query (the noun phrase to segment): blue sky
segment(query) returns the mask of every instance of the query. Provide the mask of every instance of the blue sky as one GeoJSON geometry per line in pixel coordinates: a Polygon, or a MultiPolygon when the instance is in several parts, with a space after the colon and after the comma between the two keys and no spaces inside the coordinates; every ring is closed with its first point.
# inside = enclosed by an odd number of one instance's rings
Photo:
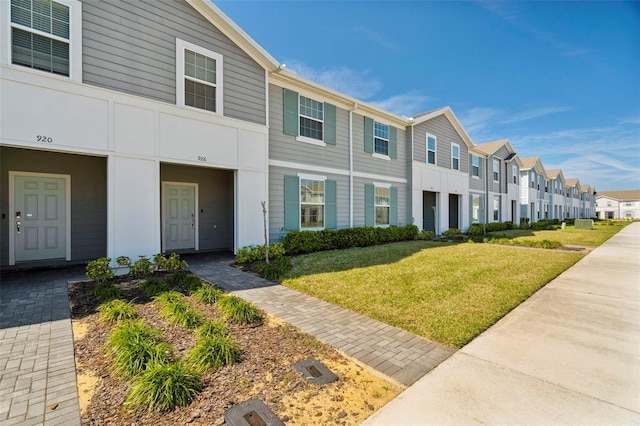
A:
{"type": "Polygon", "coordinates": [[[507,137],[521,157],[540,156],[546,169],[561,168],[566,178],[578,177],[582,184],[589,183],[599,190],[640,189],[640,2],[596,1],[585,2],[567,1],[526,2],[464,1],[392,1],[216,1],[218,6],[276,59],[304,77],[395,113],[408,117],[443,106],[450,106],[476,144],[507,137]]]}

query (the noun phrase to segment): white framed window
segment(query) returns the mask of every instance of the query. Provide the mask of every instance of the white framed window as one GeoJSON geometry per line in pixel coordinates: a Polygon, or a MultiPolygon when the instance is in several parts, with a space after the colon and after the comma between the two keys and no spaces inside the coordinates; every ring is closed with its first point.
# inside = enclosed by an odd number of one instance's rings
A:
{"type": "Polygon", "coordinates": [[[301,176],[299,180],[300,184],[300,229],[315,229],[324,228],[325,221],[324,217],[325,211],[325,178],[318,176],[301,176]]]}
{"type": "Polygon", "coordinates": [[[625,206],[628,207],[632,207],[633,205],[633,203],[631,202],[627,202],[629,201],[625,202],[625,206]]]}
{"type": "Polygon", "coordinates": [[[427,134],[426,137],[427,152],[426,159],[427,164],[431,164],[435,165],[436,163],[437,138],[433,135],[427,134]]]}
{"type": "Polygon", "coordinates": [[[324,115],[324,103],[301,95],[299,97],[299,135],[302,137],[323,141],[324,115]]]}
{"type": "Polygon", "coordinates": [[[549,191],[549,182],[550,181],[546,180],[544,182],[545,193],[548,193],[549,191]]]}
{"type": "Polygon", "coordinates": [[[8,63],[38,71],[72,79],[77,81],[81,80],[82,68],[81,48],[82,22],[81,3],[76,0],[10,0],[0,6],[8,11],[6,15],[3,10],[1,20],[8,16],[8,50],[1,49],[7,54],[8,63]]]}
{"type": "Polygon", "coordinates": [[[378,122],[374,120],[374,153],[386,156],[390,155],[389,154],[389,126],[378,122]]]}
{"type": "Polygon", "coordinates": [[[222,115],[223,111],[223,56],[217,53],[191,43],[176,38],[176,51],[177,55],[176,64],[176,84],[177,104],[209,111],[222,115]]]}
{"type": "Polygon", "coordinates": [[[500,197],[496,196],[493,200],[493,220],[495,221],[499,221],[500,219],[500,197]]]}
{"type": "Polygon", "coordinates": [[[390,186],[377,184],[374,188],[374,196],[375,218],[375,226],[385,226],[390,224],[390,194],[391,190],[390,186]]]}
{"type": "Polygon", "coordinates": [[[480,164],[480,157],[475,155],[472,155],[472,163],[471,167],[472,173],[472,177],[476,177],[479,178],[480,164]]]}
{"type": "Polygon", "coordinates": [[[518,169],[516,165],[512,165],[512,175],[513,183],[516,184],[518,183],[518,169]]]}
{"type": "Polygon", "coordinates": [[[494,182],[499,182],[500,170],[500,164],[499,160],[494,159],[493,162],[493,178],[494,182]]]}
{"type": "Polygon", "coordinates": [[[452,143],[451,146],[451,168],[454,170],[460,170],[460,148],[458,144],[452,143]]]}

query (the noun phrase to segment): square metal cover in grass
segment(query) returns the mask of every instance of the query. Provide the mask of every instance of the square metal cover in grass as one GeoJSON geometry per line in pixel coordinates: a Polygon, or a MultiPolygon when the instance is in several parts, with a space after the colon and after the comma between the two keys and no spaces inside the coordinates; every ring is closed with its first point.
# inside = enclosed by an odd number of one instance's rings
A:
{"type": "Polygon", "coordinates": [[[284,426],[284,424],[263,402],[254,398],[248,400],[234,406],[225,412],[224,419],[226,424],[230,426],[284,426]]]}
{"type": "Polygon", "coordinates": [[[318,360],[313,358],[309,358],[295,363],[294,366],[304,377],[309,384],[322,384],[331,383],[337,381],[338,379],[337,375],[332,372],[318,360]]]}

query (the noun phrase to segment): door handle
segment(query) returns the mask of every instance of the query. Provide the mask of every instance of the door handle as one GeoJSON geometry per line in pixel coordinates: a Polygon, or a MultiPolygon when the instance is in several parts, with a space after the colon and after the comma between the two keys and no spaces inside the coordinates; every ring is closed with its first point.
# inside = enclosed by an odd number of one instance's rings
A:
{"type": "Polygon", "coordinates": [[[21,223],[20,221],[16,221],[17,234],[20,235],[21,233],[20,229],[21,223]]]}

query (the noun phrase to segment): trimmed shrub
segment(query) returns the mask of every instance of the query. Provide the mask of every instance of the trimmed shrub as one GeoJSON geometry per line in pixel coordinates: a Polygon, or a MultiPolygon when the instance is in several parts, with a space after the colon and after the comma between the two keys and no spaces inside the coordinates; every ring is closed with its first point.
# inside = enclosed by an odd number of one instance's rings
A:
{"type": "Polygon", "coordinates": [[[520,223],[519,228],[522,229],[528,229],[529,227],[530,218],[522,217],[520,219],[520,223]]]}
{"type": "Polygon", "coordinates": [[[180,260],[180,256],[176,253],[172,252],[168,259],[164,254],[160,253],[156,254],[153,259],[155,266],[158,270],[173,271],[185,270],[188,266],[187,262],[183,260],[180,260]]]}
{"type": "Polygon", "coordinates": [[[114,275],[113,271],[110,266],[111,258],[103,257],[87,262],[86,271],[86,276],[91,280],[100,282],[104,282],[110,280],[114,275]]]}
{"type": "Polygon", "coordinates": [[[138,412],[145,409],[149,412],[157,412],[162,413],[170,411],[178,407],[183,407],[188,405],[202,389],[202,385],[199,374],[191,369],[183,361],[174,363],[150,365],[133,385],[132,389],[125,402],[125,407],[131,411],[138,412]]]}
{"type": "Polygon", "coordinates": [[[511,230],[516,228],[513,222],[508,221],[506,222],[493,222],[485,224],[479,223],[475,223],[471,225],[468,229],[466,233],[468,235],[484,235],[484,232],[494,232],[507,230],[511,230]]]}
{"type": "Polygon", "coordinates": [[[264,278],[268,280],[275,281],[279,281],[284,274],[290,270],[291,266],[291,260],[287,257],[281,257],[272,260],[268,263],[261,261],[257,263],[257,269],[260,275],[264,278]]]}
{"type": "MultiPolygon", "coordinates": [[[[242,264],[258,261],[265,260],[265,245],[250,245],[245,247],[240,248],[236,254],[235,261],[242,264]]],[[[285,250],[283,244],[275,242],[269,246],[269,259],[276,259],[285,255],[285,250]]]]}
{"type": "Polygon", "coordinates": [[[462,232],[460,229],[456,228],[450,228],[445,231],[441,234],[445,237],[451,238],[462,234],[462,232]]]}
{"type": "Polygon", "coordinates": [[[262,323],[262,313],[255,305],[239,297],[232,295],[228,295],[218,300],[217,303],[221,310],[225,318],[234,323],[243,325],[248,324],[258,324],[262,323]]]}
{"type": "Polygon", "coordinates": [[[144,277],[149,275],[153,272],[154,266],[150,259],[146,256],[139,256],[139,259],[134,262],[129,268],[129,273],[137,277],[144,277]]]}
{"type": "Polygon", "coordinates": [[[423,229],[418,235],[417,239],[420,240],[432,240],[436,238],[435,232],[423,229]]]}

